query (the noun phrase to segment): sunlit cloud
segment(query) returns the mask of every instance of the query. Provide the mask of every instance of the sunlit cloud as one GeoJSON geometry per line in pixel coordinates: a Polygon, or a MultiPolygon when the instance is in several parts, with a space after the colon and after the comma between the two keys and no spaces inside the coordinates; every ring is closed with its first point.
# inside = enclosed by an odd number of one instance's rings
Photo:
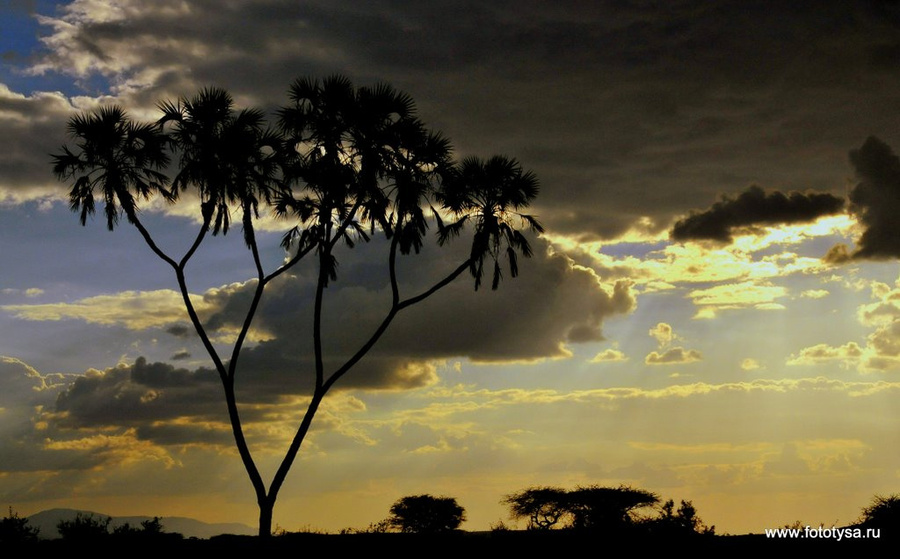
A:
{"type": "Polygon", "coordinates": [[[618,350],[609,348],[597,354],[589,361],[590,363],[613,362],[623,362],[628,360],[628,357],[622,352],[618,350]]]}
{"type": "Polygon", "coordinates": [[[654,351],[647,355],[644,362],[649,365],[660,365],[683,364],[695,362],[701,360],[702,356],[700,352],[692,349],[686,350],[680,347],[674,347],[668,349],[661,353],[654,351]]]}
{"type": "Polygon", "coordinates": [[[813,365],[824,362],[831,361],[840,361],[846,364],[856,363],[863,355],[863,350],[856,342],[850,342],[842,346],[834,347],[824,344],[820,344],[802,349],[799,353],[790,357],[787,362],[788,365],[813,365]]]}
{"type": "Polygon", "coordinates": [[[660,347],[666,347],[676,338],[671,325],[664,323],[659,323],[649,331],[649,335],[657,340],[660,347]]]}
{"type": "Polygon", "coordinates": [[[159,463],[166,468],[176,467],[180,463],[164,449],[148,441],[136,438],[136,429],[130,429],[121,434],[117,435],[98,434],[76,439],[60,440],[45,440],[44,449],[52,451],[72,451],[93,455],[105,466],[126,466],[149,461],[159,463]]]}
{"type": "Polygon", "coordinates": [[[721,310],[732,309],[753,308],[764,310],[783,309],[783,306],[774,300],[787,296],[787,288],[766,283],[758,283],[749,281],[734,284],[724,284],[704,289],[691,291],[688,295],[699,308],[696,318],[710,318],[721,310]]]}
{"type": "MultiPolygon", "coordinates": [[[[142,330],[150,328],[163,328],[185,321],[186,313],[181,294],[173,290],[157,290],[143,292],[127,291],[112,295],[100,295],[81,299],[72,303],[56,303],[25,305],[8,305],[1,307],[4,311],[12,313],[18,318],[33,321],[56,321],[70,319],[82,320],[89,323],[104,325],[121,325],[133,330],[142,330]]],[[[207,302],[203,297],[195,296],[194,300],[198,313],[205,314],[214,308],[213,304],[207,302]]]]}
{"type": "Polygon", "coordinates": [[[758,360],[751,358],[746,358],[741,361],[740,366],[742,370],[747,371],[757,370],[763,367],[758,360]]]}
{"type": "Polygon", "coordinates": [[[806,290],[801,293],[801,297],[813,299],[820,299],[828,296],[830,292],[826,290],[822,289],[816,289],[812,290],[806,290]]]}

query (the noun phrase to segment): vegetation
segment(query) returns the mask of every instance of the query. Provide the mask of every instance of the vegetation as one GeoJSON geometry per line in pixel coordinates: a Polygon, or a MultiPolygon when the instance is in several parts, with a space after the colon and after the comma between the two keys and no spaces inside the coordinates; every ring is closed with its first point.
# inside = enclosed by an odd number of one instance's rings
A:
{"type": "Polygon", "coordinates": [[[386,85],[355,88],[348,79],[337,76],[325,80],[297,79],[289,89],[290,102],[279,111],[277,129],[268,128],[262,111],[235,108],[230,94],[220,89],[206,89],[189,98],[160,102],[161,118],[155,123],[136,123],[121,108],[107,107],[72,118],[67,129],[75,145],[54,156],[53,169],[59,179],[71,185],[70,201],[83,226],[101,202],[108,229],[115,229],[123,215],[138,231],[151,251],[172,269],[190,319],[220,378],[235,443],[259,505],[259,535],[270,536],[275,501],[324,397],[377,343],[399,313],[427,299],[468,271],[478,290],[486,273],[496,290],[506,268],[510,277],[518,275],[518,256],[531,256],[529,241],[519,228],[538,233],[543,229],[534,217],[521,213],[538,193],[537,179],[515,160],[498,156],[485,160],[472,157],[454,163],[447,139],[428,130],[416,116],[412,98],[386,85]],[[266,289],[299,262],[310,260],[318,269],[311,293],[314,330],[310,350],[315,366],[308,373],[312,386],[308,404],[278,469],[267,486],[246,440],[235,391],[240,353],[266,289]],[[229,356],[213,346],[213,334],[199,318],[187,288],[186,267],[208,236],[229,231],[232,211],[240,221],[243,237],[256,273],[251,300],[229,356]],[[338,360],[326,355],[322,325],[327,286],[338,280],[338,256],[379,234],[385,236],[387,247],[384,283],[390,288],[385,312],[373,330],[363,333],[361,346],[344,361],[325,369],[338,360]],[[157,195],[175,204],[187,190],[196,193],[200,225],[191,246],[178,258],[160,248],[141,220],[139,204],[157,195]],[[419,252],[427,240],[428,212],[433,216],[437,244],[442,246],[471,230],[470,247],[463,259],[416,293],[401,293],[398,260],[419,252]],[[256,235],[256,220],[265,212],[294,220],[282,243],[289,256],[274,271],[264,272],[256,235]]]}
{"type": "Polygon", "coordinates": [[[97,517],[92,514],[85,514],[78,512],[74,519],[61,521],[56,525],[61,538],[64,540],[72,542],[80,542],[93,541],[110,536],[109,527],[112,519],[109,517],[97,517]]]}
{"type": "Polygon", "coordinates": [[[639,520],[634,513],[638,509],[651,506],[657,503],[659,499],[655,494],[641,489],[637,489],[622,485],[618,487],[602,487],[598,486],[580,487],[568,493],[568,511],[571,516],[571,527],[576,529],[595,530],[615,529],[632,525],[639,520]]]}
{"type": "MultiPolygon", "coordinates": [[[[704,525],[691,501],[681,500],[678,505],[671,499],[655,506],[649,514],[639,512],[651,507],[646,503],[655,497],[654,493],[622,485],[617,487],[586,486],[567,491],[556,488],[534,487],[509,496],[503,501],[509,505],[538,502],[541,496],[571,495],[574,506],[592,510],[577,524],[573,513],[563,513],[555,531],[530,525],[527,531],[514,530],[500,521],[491,525],[489,532],[467,532],[441,538],[430,537],[427,541],[438,541],[444,550],[536,553],[539,549],[558,550],[562,546],[596,542],[598,533],[610,542],[617,540],[632,544],[647,542],[676,542],[698,547],[688,549],[753,549],[790,547],[795,544],[833,546],[837,540],[844,546],[876,548],[893,544],[892,531],[880,529],[896,525],[896,507],[900,497],[876,495],[869,506],[865,507],[860,522],[849,527],[835,527],[837,523],[816,525],[814,542],[783,535],[776,539],[760,534],[718,537],[714,528],[704,525]]],[[[58,526],[64,539],[36,542],[37,531],[12,511],[0,523],[4,527],[14,526],[15,534],[28,534],[24,538],[0,540],[4,544],[28,543],[49,548],[70,543],[89,544],[97,549],[133,550],[136,543],[155,549],[216,549],[296,550],[298,543],[314,540],[335,545],[334,549],[358,550],[361,543],[394,551],[407,549],[421,551],[422,538],[405,538],[403,534],[447,535],[457,530],[465,518],[465,510],[452,498],[427,495],[403,496],[390,508],[391,516],[364,529],[343,529],[337,535],[309,528],[294,532],[282,531],[279,538],[256,542],[246,536],[217,536],[204,543],[194,538],[186,539],[179,534],[166,534],[158,517],[142,522],[140,530],[124,524],[109,532],[110,518],[79,514],[72,520],[60,522],[58,526]]],[[[810,534],[811,526],[798,520],[777,530],[810,534]]]]}
{"type": "Polygon", "coordinates": [[[867,527],[884,528],[900,528],[900,495],[896,494],[886,496],[880,495],[875,495],[870,505],[869,505],[862,510],[862,515],[857,524],[867,527]]]}
{"type": "Polygon", "coordinates": [[[714,534],[714,527],[707,527],[700,518],[691,502],[682,500],[677,510],[672,499],[657,507],[657,515],[640,516],[638,511],[658,504],[659,498],[653,493],[623,485],[616,487],[587,486],[568,491],[554,487],[534,487],[506,496],[502,502],[509,507],[511,518],[527,520],[527,529],[532,530],[545,530],[556,528],[592,531],[644,532],[662,536],[673,536],[691,534],[714,534]]]}
{"type": "Polygon", "coordinates": [[[29,519],[20,517],[10,506],[8,515],[0,520],[0,546],[6,546],[33,542],[37,540],[39,532],[39,528],[29,526],[29,519]]]}
{"type": "Polygon", "coordinates": [[[555,526],[565,516],[569,514],[568,496],[567,492],[559,488],[551,487],[533,487],[511,495],[507,495],[502,502],[510,508],[510,517],[515,518],[528,519],[528,529],[549,529],[555,526]]]}
{"type": "Polygon", "coordinates": [[[633,525],[637,520],[634,510],[653,505],[658,502],[658,498],[654,493],[622,485],[618,487],[604,487],[596,486],[580,487],[570,491],[552,487],[535,487],[507,496],[502,502],[509,506],[511,518],[527,518],[529,529],[551,529],[562,521],[564,527],[585,530],[601,530],[633,525]]]}
{"type": "Polygon", "coordinates": [[[465,509],[459,505],[454,498],[446,497],[437,497],[426,495],[408,496],[400,499],[393,504],[390,510],[391,515],[388,520],[392,526],[402,532],[411,533],[426,533],[431,534],[456,530],[465,519],[465,509]]]}
{"type": "Polygon", "coordinates": [[[692,534],[714,535],[716,526],[706,526],[698,515],[696,510],[691,501],[681,500],[678,509],[675,509],[674,500],[669,499],[660,508],[660,513],[658,517],[646,520],[653,534],[670,536],[692,534]]]}

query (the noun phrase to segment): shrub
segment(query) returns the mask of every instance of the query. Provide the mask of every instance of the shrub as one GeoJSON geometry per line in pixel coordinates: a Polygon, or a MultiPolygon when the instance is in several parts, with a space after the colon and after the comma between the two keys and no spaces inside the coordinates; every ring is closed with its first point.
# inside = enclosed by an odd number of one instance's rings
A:
{"type": "Polygon", "coordinates": [[[94,516],[93,514],[84,514],[79,511],[74,519],[61,521],[57,524],[57,528],[62,539],[70,541],[82,541],[99,539],[109,536],[109,526],[112,519],[108,517],[103,518],[94,516]]]}
{"type": "Polygon", "coordinates": [[[410,496],[404,497],[395,502],[391,507],[389,520],[391,524],[402,532],[417,533],[432,533],[456,530],[465,519],[465,509],[458,504],[454,498],[446,497],[436,497],[427,495],[410,496]]]}
{"type": "Polygon", "coordinates": [[[0,519],[0,545],[17,544],[36,541],[39,533],[39,528],[29,526],[29,520],[26,518],[22,518],[9,506],[9,514],[4,518],[0,519]]]}

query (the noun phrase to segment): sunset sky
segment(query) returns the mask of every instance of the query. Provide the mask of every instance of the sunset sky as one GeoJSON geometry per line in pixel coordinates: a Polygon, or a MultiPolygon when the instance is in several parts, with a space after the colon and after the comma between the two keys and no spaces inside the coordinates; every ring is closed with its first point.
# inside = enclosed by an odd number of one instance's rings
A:
{"type": "MultiPolygon", "coordinates": [[[[900,278],[900,4],[884,1],[794,3],[739,1],[259,1],[6,0],[0,9],[0,502],[24,515],[59,506],[118,515],[160,515],[257,524],[255,496],[235,450],[218,379],[186,316],[172,271],[125,221],[110,233],[101,214],[82,227],[49,163],[65,143],[68,118],[105,104],[119,104],[138,120],[156,120],[158,101],[192,95],[205,85],[226,88],[241,107],[259,107],[273,118],[295,77],[343,74],[359,86],[387,82],[413,96],[420,120],[451,138],[456,158],[502,154],[516,158],[540,179],[541,192],[531,209],[546,228],[516,278],[476,292],[467,276],[401,316],[375,350],[330,393],[278,499],[274,522],[287,530],[362,528],[385,517],[396,498],[420,493],[454,496],[469,514],[464,529],[477,530],[508,518],[502,497],[532,485],[632,485],[675,500],[692,500],[702,518],[720,532],[741,533],[801,522],[827,525],[852,523],[875,494],[900,493],[900,278]]],[[[269,479],[305,409],[305,375],[311,374],[313,268],[302,266],[272,286],[260,310],[237,380],[251,446],[269,479]]],[[[336,359],[353,353],[390,301],[382,240],[340,252],[341,276],[327,291],[328,346],[336,359]]],[[[187,270],[189,288],[220,349],[227,347],[246,308],[253,263],[239,232],[208,239],[187,270]]],[[[198,230],[199,208],[189,197],[172,206],[154,200],[140,214],[162,247],[181,255],[198,230]]],[[[464,241],[406,258],[404,283],[422,283],[467,255],[464,241]]],[[[259,244],[270,270],[283,259],[280,238],[292,223],[263,220],[259,244]]]]}

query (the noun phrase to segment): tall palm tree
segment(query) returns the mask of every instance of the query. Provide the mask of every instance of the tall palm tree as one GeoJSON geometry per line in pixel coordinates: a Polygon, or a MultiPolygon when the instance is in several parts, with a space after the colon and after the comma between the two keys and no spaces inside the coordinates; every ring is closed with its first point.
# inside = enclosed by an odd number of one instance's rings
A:
{"type": "Polygon", "coordinates": [[[260,203],[269,205],[276,194],[285,197],[287,191],[281,178],[284,150],[281,135],[266,128],[263,112],[255,109],[235,110],[232,97],[224,90],[207,87],[193,97],[159,104],[164,116],[159,121],[160,126],[173,125],[170,137],[173,147],[180,152],[179,172],[173,181],[173,187],[180,192],[195,187],[201,201],[203,224],[195,242],[175,269],[182,296],[192,322],[220,375],[236,447],[255,492],[260,508],[260,534],[269,536],[275,497],[271,498],[245,438],[236,399],[235,380],[240,354],[267,283],[298,262],[304,251],[299,251],[294,259],[267,276],[263,269],[254,231],[253,219],[259,217],[260,203]],[[219,356],[196,312],[188,294],[183,268],[212,224],[212,234],[227,234],[230,222],[230,212],[233,205],[240,209],[244,241],[251,252],[257,275],[253,296],[227,363],[219,356]]]}
{"type": "Polygon", "coordinates": [[[95,195],[104,201],[104,212],[109,230],[113,230],[117,224],[120,213],[124,213],[130,223],[139,224],[137,200],[151,198],[156,192],[169,200],[174,200],[174,193],[167,189],[168,177],[162,172],[169,162],[165,137],[156,125],[136,123],[119,106],[106,106],[93,113],[74,116],[68,123],[68,132],[78,149],[75,153],[65,145],[61,154],[53,155],[53,170],[58,179],[65,182],[75,180],[69,194],[72,211],[79,211],[82,226],[95,211],[95,195]]]}
{"type": "Polygon", "coordinates": [[[467,223],[474,221],[474,230],[469,262],[476,290],[480,287],[486,258],[493,261],[492,289],[496,290],[502,277],[501,258],[507,260],[511,278],[518,275],[518,253],[530,258],[532,251],[526,236],[513,224],[516,219],[533,233],[542,233],[544,229],[534,216],[520,213],[538,195],[539,187],[537,179],[533,173],[524,171],[518,161],[502,156],[495,156],[485,161],[475,157],[468,157],[455,169],[450,179],[444,182],[438,197],[444,208],[454,214],[457,221],[439,228],[439,241],[443,243],[459,234],[467,223]]]}
{"type": "Polygon", "coordinates": [[[289,90],[291,103],[280,111],[278,132],[268,131],[259,110],[235,110],[231,96],[221,89],[204,89],[193,97],[159,104],[164,116],[154,125],[134,125],[120,109],[106,109],[70,120],[70,131],[79,149],[54,156],[54,169],[60,180],[75,180],[71,195],[73,209],[81,211],[82,224],[93,211],[96,190],[105,198],[108,227],[113,228],[121,212],[140,230],[149,247],[174,270],[188,315],[220,376],[236,446],[256,494],[260,512],[259,534],[270,536],[274,503],[322,400],[331,388],[372,349],[400,312],[428,298],[469,270],[480,287],[485,260],[494,259],[494,289],[500,284],[500,259],[508,259],[511,276],[517,276],[517,252],[529,257],[531,246],[515,224],[516,217],[535,233],[543,230],[532,216],[519,213],[537,195],[537,180],[514,160],[498,156],[486,161],[470,158],[456,166],[451,162],[449,142],[419,122],[411,97],[386,85],[356,89],[347,78],[337,76],[321,80],[297,79],[289,90]],[[267,487],[245,440],[235,394],[235,376],[242,347],[267,284],[314,251],[320,270],[314,293],[313,338],[315,381],[309,405],[280,465],[267,487]],[[328,282],[337,280],[335,254],[341,242],[352,248],[359,239],[366,241],[379,230],[389,239],[387,275],[392,297],[385,316],[355,352],[326,376],[322,326],[323,301],[328,282]],[[187,288],[185,267],[209,231],[227,233],[234,208],[240,211],[244,237],[257,271],[254,294],[228,360],[220,356],[196,312],[187,288]],[[202,222],[194,242],[179,261],[158,248],[138,218],[137,200],[158,192],[170,200],[187,189],[196,189],[200,199],[202,222]],[[397,258],[420,250],[426,239],[429,207],[436,218],[440,245],[461,233],[468,223],[474,225],[472,249],[464,261],[425,290],[402,297],[397,271],[397,258]],[[253,229],[260,205],[271,205],[278,214],[296,216],[300,223],[285,236],[285,245],[295,251],[292,257],[267,276],[263,270],[253,229]],[[178,154],[178,171],[169,190],[163,170],[168,163],[167,148],[178,154]],[[440,216],[453,216],[446,226],[440,216]]]}
{"type": "Polygon", "coordinates": [[[235,110],[232,97],[224,89],[206,88],[193,97],[159,104],[164,116],[157,122],[162,127],[172,122],[173,128],[169,137],[175,148],[180,151],[180,170],[172,182],[176,192],[196,188],[201,201],[205,224],[213,226],[213,234],[227,233],[230,223],[230,206],[238,205],[241,209],[245,241],[249,248],[253,242],[252,217],[258,217],[260,200],[269,202],[279,187],[278,174],[278,155],[281,151],[279,137],[266,128],[263,113],[256,109],[235,110]]]}
{"type": "MultiPolygon", "coordinates": [[[[401,232],[401,247],[404,253],[420,247],[425,230],[423,207],[427,207],[437,174],[449,167],[449,143],[438,135],[429,132],[414,115],[414,103],[408,95],[383,84],[355,89],[346,77],[334,76],[321,81],[304,78],[295,81],[290,90],[291,105],[280,110],[280,128],[286,134],[285,149],[289,161],[287,179],[302,187],[302,195],[281,197],[278,204],[279,213],[292,214],[301,220],[301,226],[293,229],[285,239],[286,243],[315,244],[320,254],[329,254],[337,241],[342,241],[353,247],[356,237],[366,240],[379,228],[390,237],[396,230],[401,232]]],[[[334,277],[335,271],[331,267],[327,277],[334,277]]]]}

